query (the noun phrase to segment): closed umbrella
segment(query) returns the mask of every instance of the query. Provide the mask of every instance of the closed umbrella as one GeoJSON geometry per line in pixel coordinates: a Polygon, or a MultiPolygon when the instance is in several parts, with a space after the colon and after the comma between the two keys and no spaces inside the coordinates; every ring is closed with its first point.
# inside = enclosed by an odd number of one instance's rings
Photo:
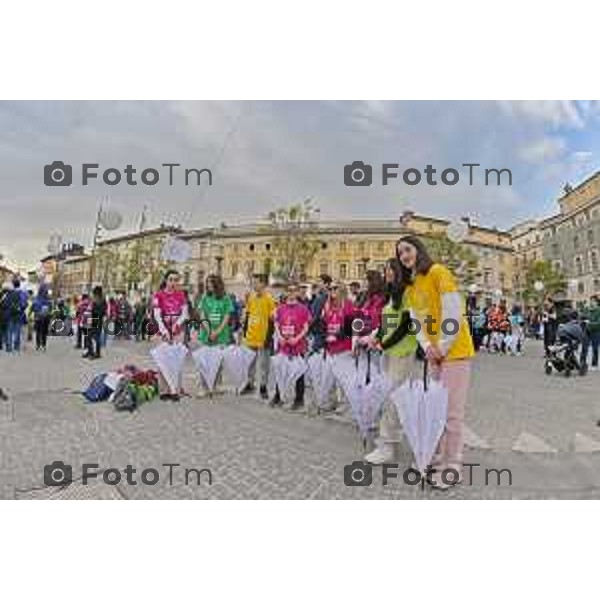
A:
{"type": "Polygon", "coordinates": [[[213,392],[222,362],[223,362],[224,349],[220,346],[210,346],[202,345],[191,354],[199,374],[203,379],[209,392],[213,392]]]}
{"type": "Polygon", "coordinates": [[[297,380],[306,373],[308,367],[306,362],[303,357],[278,354],[271,359],[271,367],[273,376],[281,397],[283,401],[291,403],[295,398],[296,389],[295,388],[297,380]]]}
{"type": "Polygon", "coordinates": [[[370,353],[367,353],[364,363],[358,358],[344,359],[335,362],[333,367],[336,379],[341,387],[350,405],[353,418],[364,442],[372,438],[379,421],[384,402],[390,391],[391,386],[387,378],[379,370],[372,366],[370,353]]]}
{"type": "Polygon", "coordinates": [[[336,381],[333,366],[334,361],[332,357],[323,352],[321,353],[315,353],[307,359],[308,372],[312,385],[316,400],[317,406],[322,407],[327,404],[331,390],[335,387],[336,381]]]}
{"type": "Polygon", "coordinates": [[[224,372],[228,380],[232,382],[237,393],[243,388],[248,381],[249,369],[256,357],[256,353],[246,346],[240,345],[228,345],[223,352],[223,364],[224,372]]]}
{"type": "Polygon", "coordinates": [[[423,473],[430,464],[446,425],[448,405],[448,393],[446,388],[438,381],[427,379],[427,362],[425,362],[423,380],[409,380],[391,393],[390,397],[395,405],[406,436],[413,453],[417,467],[423,473]]]}
{"type": "Polygon", "coordinates": [[[180,343],[170,344],[163,342],[151,350],[150,354],[164,378],[172,393],[177,394],[181,386],[181,382],[184,364],[188,353],[187,347],[180,343]]]}

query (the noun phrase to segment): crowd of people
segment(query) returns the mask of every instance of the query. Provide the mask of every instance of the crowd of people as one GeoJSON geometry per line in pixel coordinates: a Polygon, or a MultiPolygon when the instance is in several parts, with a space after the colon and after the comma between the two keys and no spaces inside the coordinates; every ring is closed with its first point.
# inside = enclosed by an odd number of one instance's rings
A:
{"type": "MultiPolygon", "coordinates": [[[[464,413],[470,382],[471,359],[479,349],[494,353],[523,354],[526,336],[542,338],[547,349],[555,341],[558,319],[556,308],[549,297],[540,308],[525,311],[502,300],[479,307],[473,294],[464,299],[451,272],[443,265],[433,261],[420,238],[407,235],[397,242],[396,255],[387,261],[384,271],[368,270],[364,281],[348,285],[323,274],[313,286],[292,281],[269,287],[266,275],[254,274],[251,289],[241,297],[228,292],[220,275],[210,275],[194,297],[182,288],[178,271],[168,270],[159,289],[150,298],[139,296],[131,302],[124,292],[107,298],[100,285],[72,302],[53,297],[47,286],[42,284],[35,295],[22,290],[18,279],[3,288],[0,300],[0,340],[5,352],[17,352],[27,343],[35,344],[35,350],[45,352],[50,335],[73,335],[75,347],[81,349],[85,358],[98,359],[109,337],[192,346],[221,346],[241,345],[252,350],[255,356],[241,394],[257,394],[275,408],[283,404],[278,387],[269,397],[270,364],[274,355],[307,357],[317,352],[326,356],[358,356],[366,354],[396,388],[409,377],[416,377],[426,363],[430,376],[441,381],[448,391],[448,413],[446,426],[433,467],[461,470],[464,441],[464,413]],[[450,319],[460,324],[450,333],[440,325],[450,319]]],[[[381,412],[377,443],[365,458],[374,464],[396,460],[402,435],[396,409],[387,398],[381,412]]],[[[583,351],[592,350],[592,368],[597,368],[600,336],[600,307],[598,300],[584,316],[588,342],[583,351]]],[[[176,401],[186,393],[182,388],[173,390],[159,371],[159,390],[162,399],[176,401]]],[[[291,411],[304,407],[306,389],[305,376],[298,377],[291,411]]],[[[343,410],[343,395],[337,390],[323,411],[343,410]]],[[[208,389],[201,376],[200,397],[208,389]]],[[[215,393],[223,390],[219,376],[215,393]]]]}

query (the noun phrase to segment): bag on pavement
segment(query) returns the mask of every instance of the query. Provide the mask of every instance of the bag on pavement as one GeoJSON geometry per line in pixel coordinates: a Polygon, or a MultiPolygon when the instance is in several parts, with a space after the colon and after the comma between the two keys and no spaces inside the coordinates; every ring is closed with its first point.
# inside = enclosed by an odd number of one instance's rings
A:
{"type": "Polygon", "coordinates": [[[84,397],[90,402],[100,402],[108,399],[112,392],[111,388],[107,386],[105,382],[107,375],[103,373],[95,376],[87,388],[83,393],[84,397]]]}

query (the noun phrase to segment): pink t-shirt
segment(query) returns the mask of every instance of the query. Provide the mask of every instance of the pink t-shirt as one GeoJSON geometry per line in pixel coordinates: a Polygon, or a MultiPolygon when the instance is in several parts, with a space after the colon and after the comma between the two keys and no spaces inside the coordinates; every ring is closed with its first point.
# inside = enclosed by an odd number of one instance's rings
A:
{"type": "Polygon", "coordinates": [[[295,355],[304,354],[307,350],[308,346],[306,337],[299,341],[299,343],[293,346],[286,344],[285,339],[297,336],[311,320],[311,314],[308,308],[302,303],[295,303],[291,304],[283,304],[276,310],[275,321],[282,336],[279,342],[279,352],[286,355],[295,355]]]}
{"type": "Polygon", "coordinates": [[[186,296],[183,291],[177,290],[170,292],[165,289],[155,293],[153,297],[153,308],[158,308],[161,313],[162,320],[168,331],[173,334],[178,332],[173,331],[173,327],[178,319],[181,315],[187,302],[186,296]]]}
{"type": "Polygon", "coordinates": [[[375,331],[380,327],[382,310],[386,304],[386,300],[384,294],[373,294],[367,298],[366,302],[356,310],[369,319],[369,323],[371,331],[375,331]]]}
{"type": "Polygon", "coordinates": [[[326,329],[326,337],[335,336],[336,341],[326,341],[326,348],[328,353],[335,354],[346,351],[352,350],[352,340],[349,334],[343,336],[345,320],[349,318],[354,312],[352,304],[350,300],[346,300],[341,306],[333,307],[329,302],[325,305],[323,313],[323,319],[326,329]]]}

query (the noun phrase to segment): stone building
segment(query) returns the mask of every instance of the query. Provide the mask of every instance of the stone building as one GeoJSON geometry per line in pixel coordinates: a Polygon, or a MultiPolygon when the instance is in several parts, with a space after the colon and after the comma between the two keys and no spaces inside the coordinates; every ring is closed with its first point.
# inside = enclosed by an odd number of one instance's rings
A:
{"type": "MultiPolygon", "coordinates": [[[[411,233],[426,237],[445,233],[450,221],[405,212],[399,220],[374,219],[370,220],[353,219],[330,221],[319,221],[307,232],[319,240],[319,249],[309,264],[300,265],[301,278],[310,281],[325,273],[346,283],[356,280],[362,280],[367,269],[383,269],[386,260],[395,254],[395,243],[401,235],[411,233]]],[[[189,242],[192,247],[192,257],[182,268],[185,280],[193,289],[210,273],[220,273],[231,290],[248,286],[252,273],[269,273],[275,267],[274,239],[279,233],[266,222],[254,224],[203,229],[183,233],[179,237],[189,242]]],[[[491,296],[499,290],[506,297],[512,296],[512,249],[510,235],[505,232],[468,223],[468,234],[464,242],[478,258],[479,266],[476,276],[477,289],[485,296],[491,296]]]]}
{"type": "Polygon", "coordinates": [[[568,282],[567,297],[575,306],[588,303],[591,297],[600,295],[600,170],[574,188],[567,186],[562,196],[558,199],[559,213],[539,222],[542,235],[543,256],[563,272],[568,282]]]}

